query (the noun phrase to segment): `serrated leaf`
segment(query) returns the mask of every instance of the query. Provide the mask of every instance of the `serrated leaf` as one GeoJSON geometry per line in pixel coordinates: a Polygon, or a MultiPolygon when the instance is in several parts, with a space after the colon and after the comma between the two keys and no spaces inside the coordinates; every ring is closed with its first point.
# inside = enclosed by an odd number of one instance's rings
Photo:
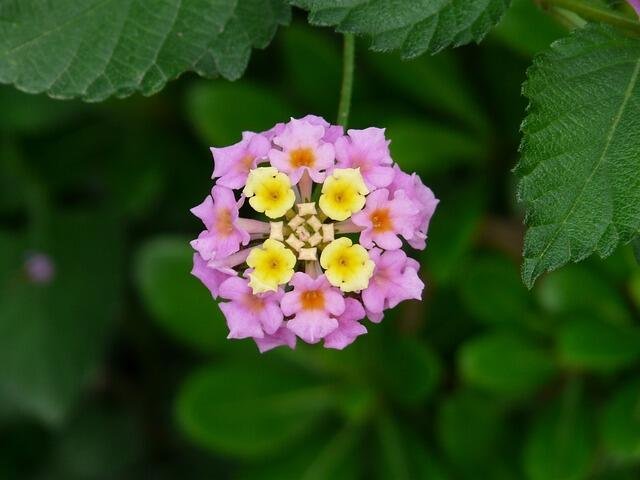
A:
{"type": "Polygon", "coordinates": [[[510,0],[352,0],[346,2],[339,0],[289,0],[294,5],[309,10],[309,22],[316,25],[327,26],[335,26],[338,31],[366,35],[372,37],[372,49],[380,51],[400,50],[402,57],[408,59],[427,53],[436,53],[450,46],[457,47],[474,41],[479,42],[500,19],[509,6],[510,0]]]}
{"type": "Polygon", "coordinates": [[[11,83],[21,90],[31,93],[46,92],[54,98],[80,97],[88,101],[99,101],[111,96],[123,97],[139,91],[147,96],[157,92],[169,81],[190,70],[209,76],[220,74],[229,79],[237,79],[245,69],[252,47],[264,47],[271,39],[278,25],[289,23],[290,11],[284,0],[240,0],[234,3],[223,0],[162,0],[151,3],[141,0],[60,0],[56,2],[41,0],[10,0],[0,5],[0,83],[11,83]]]}
{"type": "Polygon", "coordinates": [[[528,115],[523,125],[522,158],[516,170],[520,178],[519,197],[527,206],[527,231],[524,250],[523,280],[530,288],[539,275],[573,261],[579,261],[594,253],[604,257],[610,255],[618,245],[629,242],[640,229],[640,181],[637,173],[640,169],[640,125],[636,106],[640,99],[640,40],[626,37],[609,27],[592,25],[552,45],[551,50],[536,58],[524,87],[524,93],[530,100],[528,115]]]}

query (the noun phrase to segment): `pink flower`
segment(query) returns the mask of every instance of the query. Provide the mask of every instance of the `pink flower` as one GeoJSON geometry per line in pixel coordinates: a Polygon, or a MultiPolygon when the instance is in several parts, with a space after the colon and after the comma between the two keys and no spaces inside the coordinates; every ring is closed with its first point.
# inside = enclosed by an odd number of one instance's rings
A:
{"type": "Polygon", "coordinates": [[[193,266],[191,274],[200,280],[209,290],[214,299],[218,297],[220,285],[226,280],[231,277],[231,275],[218,269],[207,266],[207,262],[197,253],[194,253],[193,260],[193,266]]]}
{"type": "Polygon", "coordinates": [[[401,250],[383,252],[378,249],[374,249],[369,252],[371,258],[376,264],[373,276],[370,280],[368,288],[362,292],[362,300],[370,320],[377,322],[381,320],[385,309],[393,308],[403,301],[410,299],[421,300],[424,284],[418,276],[419,263],[409,257],[401,250]]]}
{"type": "Polygon", "coordinates": [[[365,318],[365,311],[360,302],[353,298],[345,298],[345,311],[337,318],[338,322],[338,327],[325,337],[324,345],[326,348],[343,349],[352,343],[359,336],[367,333],[367,329],[358,320],[365,318]]]}
{"type": "Polygon", "coordinates": [[[272,335],[283,325],[283,314],[279,304],[283,294],[280,288],[278,292],[263,294],[253,294],[246,278],[232,277],[224,281],[219,288],[220,297],[231,301],[218,304],[225,315],[230,332],[228,338],[240,339],[249,337],[258,338],[263,338],[265,334],[272,335]]]}
{"type": "Polygon", "coordinates": [[[393,199],[389,199],[389,191],[385,189],[379,189],[370,194],[367,198],[365,208],[352,216],[352,222],[356,225],[364,228],[360,236],[360,243],[367,248],[372,248],[374,243],[385,250],[395,250],[402,247],[402,242],[398,234],[408,239],[414,237],[416,228],[414,218],[418,211],[414,203],[409,201],[402,189],[396,192],[393,199]]]}
{"type": "Polygon", "coordinates": [[[273,138],[273,143],[282,149],[272,148],[268,155],[272,165],[279,170],[288,174],[293,185],[298,183],[304,172],[308,172],[312,180],[316,182],[322,182],[326,175],[326,170],[332,168],[334,164],[335,154],[333,145],[322,140],[325,134],[325,128],[320,125],[315,125],[304,120],[291,119],[282,133],[273,138]]]}
{"type": "Polygon", "coordinates": [[[241,141],[233,145],[222,148],[216,148],[212,147],[211,150],[214,160],[214,167],[212,178],[220,177],[217,184],[233,189],[240,188],[245,185],[248,174],[250,170],[256,167],[261,160],[265,160],[271,146],[269,139],[262,135],[251,132],[243,132],[241,141]]]}
{"type": "Polygon", "coordinates": [[[233,191],[225,187],[216,185],[202,203],[190,210],[194,215],[201,219],[207,229],[201,233],[197,239],[191,242],[192,247],[206,260],[217,258],[223,258],[239,250],[240,244],[245,245],[249,242],[250,236],[246,229],[240,228],[238,220],[239,211],[242,201],[236,201],[233,191]]]}
{"type": "Polygon", "coordinates": [[[261,338],[253,337],[256,343],[260,352],[263,353],[276,347],[286,345],[293,349],[296,345],[296,337],[294,333],[285,326],[281,326],[273,335],[266,334],[261,338]]]}
{"type": "Polygon", "coordinates": [[[640,0],[627,0],[630,6],[635,10],[636,14],[640,17],[640,0]]]}
{"type": "Polygon", "coordinates": [[[335,143],[336,140],[344,135],[344,130],[342,126],[336,125],[332,125],[323,118],[312,114],[308,114],[300,119],[302,121],[306,121],[313,125],[320,125],[325,129],[325,133],[322,140],[329,143],[335,143]]]}
{"type": "Polygon", "coordinates": [[[395,175],[392,183],[389,187],[389,191],[392,193],[402,190],[410,201],[417,207],[418,211],[412,220],[414,227],[414,233],[412,237],[407,237],[408,243],[415,249],[423,250],[426,246],[426,240],[429,224],[432,217],[439,202],[431,190],[423,184],[419,176],[415,172],[411,175],[404,172],[395,164],[394,169],[395,175]]]}
{"type": "Polygon", "coordinates": [[[296,272],[290,282],[294,289],[285,294],[281,302],[282,313],[287,316],[295,316],[285,325],[300,338],[309,343],[315,343],[324,338],[339,327],[337,317],[345,312],[345,301],[340,291],[330,285],[324,274],[314,278],[303,272],[296,272]]]}
{"type": "Polygon", "coordinates": [[[385,129],[371,127],[363,130],[350,129],[347,136],[339,138],[335,144],[336,160],[338,168],[359,168],[367,186],[371,190],[378,188],[385,187],[391,183],[394,177],[394,173],[391,166],[393,162],[388,148],[389,142],[384,136],[385,129]]]}

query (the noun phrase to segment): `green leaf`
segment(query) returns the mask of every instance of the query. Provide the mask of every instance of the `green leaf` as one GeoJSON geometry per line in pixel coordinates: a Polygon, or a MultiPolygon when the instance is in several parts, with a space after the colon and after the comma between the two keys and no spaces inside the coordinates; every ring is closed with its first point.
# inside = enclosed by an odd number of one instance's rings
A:
{"type": "Polygon", "coordinates": [[[486,133],[490,127],[489,120],[473,93],[472,85],[458,56],[451,52],[447,52],[434,56],[425,56],[410,62],[403,61],[398,54],[382,54],[365,52],[364,58],[375,75],[382,82],[383,88],[391,89],[396,93],[405,96],[412,102],[430,111],[434,110],[452,120],[463,124],[475,132],[486,133]]]}
{"type": "Polygon", "coordinates": [[[439,444],[452,465],[456,466],[458,470],[474,471],[479,467],[485,468],[489,465],[497,463],[494,454],[499,444],[504,428],[504,419],[496,401],[486,396],[470,390],[461,390],[444,399],[440,404],[437,419],[437,432],[439,444]]]}
{"type": "Polygon", "coordinates": [[[616,461],[637,461],[640,457],[640,382],[636,380],[615,392],[605,408],[601,422],[602,436],[604,444],[608,452],[616,461]]]}
{"type": "Polygon", "coordinates": [[[479,167],[486,156],[486,150],[482,142],[465,132],[449,127],[444,126],[440,123],[422,120],[414,120],[406,118],[391,120],[387,123],[386,132],[388,138],[392,139],[390,146],[393,158],[404,171],[411,172],[418,171],[426,180],[431,175],[442,173],[464,166],[479,167]]]}
{"type": "Polygon", "coordinates": [[[270,457],[267,462],[256,464],[244,469],[239,476],[237,480],[278,480],[285,479],[308,480],[323,480],[329,478],[333,480],[354,480],[362,478],[362,466],[356,450],[361,436],[360,430],[352,425],[348,425],[330,435],[322,435],[303,440],[293,449],[276,458],[270,457]]]}
{"type": "Polygon", "coordinates": [[[520,282],[516,265],[505,256],[484,256],[476,259],[467,266],[466,274],[461,276],[459,285],[462,300],[468,311],[481,321],[488,324],[514,324],[523,323],[525,316],[531,312],[532,306],[526,290],[520,282]]]}
{"type": "Polygon", "coordinates": [[[422,439],[418,433],[402,425],[393,417],[385,412],[380,412],[375,418],[375,454],[373,458],[375,478],[384,479],[404,480],[419,479],[443,480],[447,477],[436,460],[435,455],[428,451],[422,439]]]}
{"type": "Polygon", "coordinates": [[[474,385],[495,393],[511,395],[525,395],[530,394],[551,379],[555,372],[554,363],[549,353],[531,342],[527,338],[518,335],[498,332],[477,337],[462,346],[459,355],[459,367],[464,378],[474,385]]]}
{"type": "Polygon", "coordinates": [[[633,181],[633,175],[640,170],[640,127],[635,106],[640,100],[640,40],[626,37],[609,27],[594,25],[577,31],[569,37],[554,43],[550,50],[536,58],[523,90],[531,102],[523,126],[522,157],[516,171],[520,178],[519,197],[527,206],[527,231],[524,250],[523,280],[529,288],[543,272],[556,269],[570,261],[579,261],[594,253],[604,257],[610,255],[618,245],[629,242],[640,230],[640,183],[633,181]]]}
{"type": "Polygon", "coordinates": [[[4,257],[0,263],[8,268],[0,268],[0,330],[0,390],[6,398],[22,410],[47,422],[57,424],[61,422],[78,397],[82,389],[95,374],[119,309],[122,259],[122,238],[118,222],[103,211],[95,210],[90,213],[78,213],[59,215],[52,219],[49,240],[43,250],[55,264],[55,276],[49,284],[36,284],[29,282],[22,270],[22,262],[27,255],[28,245],[23,239],[3,233],[0,237],[0,256],[4,257]]]}
{"type": "Polygon", "coordinates": [[[538,285],[535,293],[542,307],[550,313],[563,315],[577,313],[593,315],[595,314],[614,323],[630,323],[631,315],[619,291],[597,271],[584,265],[571,265],[546,277],[538,285]]]}
{"type": "Polygon", "coordinates": [[[425,53],[436,53],[450,46],[457,47],[474,41],[479,42],[494,25],[498,22],[509,6],[509,0],[398,0],[391,2],[384,0],[353,0],[346,2],[335,0],[290,0],[293,5],[309,10],[309,22],[314,25],[327,26],[335,26],[337,31],[372,36],[372,49],[377,51],[400,50],[404,59],[412,58],[425,53]]]}
{"type": "Polygon", "coordinates": [[[206,82],[197,84],[189,90],[187,98],[187,106],[189,118],[204,142],[210,145],[224,146],[240,141],[241,131],[263,131],[268,129],[278,122],[287,121],[294,113],[288,102],[267,89],[246,83],[226,84],[206,82]]]}
{"type": "Polygon", "coordinates": [[[622,368],[635,363],[640,359],[640,331],[637,327],[612,324],[600,319],[579,318],[562,326],[558,334],[557,345],[559,356],[562,362],[569,367],[587,369],[606,372],[622,368]]]}
{"type": "Polygon", "coordinates": [[[573,480],[580,480],[586,478],[592,462],[595,446],[592,417],[580,398],[580,392],[570,383],[566,388],[563,397],[546,409],[536,420],[528,435],[524,449],[524,469],[529,480],[548,480],[552,479],[573,480]]]}
{"type": "Polygon", "coordinates": [[[164,0],[151,5],[135,0],[61,0],[53,3],[40,0],[10,0],[0,5],[0,83],[11,83],[21,90],[31,93],[46,92],[54,98],[80,97],[88,101],[99,101],[111,96],[123,97],[139,91],[147,96],[157,92],[169,81],[190,70],[209,76],[220,74],[229,79],[237,79],[245,69],[252,47],[266,47],[278,25],[289,23],[290,9],[283,0],[241,0],[234,2],[219,0],[164,0]]]}
{"type": "Polygon", "coordinates": [[[439,284],[449,284],[464,273],[464,259],[471,249],[476,234],[480,227],[485,207],[484,199],[486,195],[482,185],[474,184],[463,184],[452,191],[437,194],[441,201],[431,222],[429,233],[429,244],[423,254],[421,262],[439,284]]]}
{"type": "Polygon", "coordinates": [[[392,398],[398,402],[408,405],[415,405],[424,401],[436,388],[439,382],[442,368],[439,359],[433,351],[417,338],[389,333],[380,339],[375,358],[385,358],[384,362],[376,364],[370,369],[374,372],[376,384],[392,398]]]}
{"type": "Polygon", "coordinates": [[[181,389],[177,404],[178,421],[184,432],[193,440],[203,446],[215,451],[235,456],[247,457],[264,456],[281,451],[288,446],[294,444],[316,424],[323,414],[335,402],[329,387],[318,382],[312,377],[292,368],[286,368],[262,356],[258,361],[227,364],[221,363],[206,367],[191,375],[181,389]]]}
{"type": "Polygon", "coordinates": [[[123,478],[125,470],[141,457],[142,438],[134,419],[124,412],[92,406],[78,413],[58,435],[48,471],[56,472],[59,477],[67,479],[98,480],[106,478],[123,478]]]}
{"type": "Polygon", "coordinates": [[[633,251],[637,262],[640,266],[640,235],[633,240],[633,251]]]}
{"type": "Polygon", "coordinates": [[[309,112],[324,116],[331,121],[335,113],[335,106],[338,104],[342,70],[339,43],[322,31],[305,25],[305,29],[295,24],[281,33],[284,65],[286,73],[286,88],[287,94],[301,101],[309,112]]]}
{"type": "Polygon", "coordinates": [[[143,302],[154,320],[172,335],[188,345],[204,351],[211,351],[226,342],[227,328],[224,316],[206,288],[190,272],[193,265],[193,253],[187,239],[171,237],[154,239],[142,247],[138,254],[135,267],[136,280],[143,302]]]}
{"type": "Polygon", "coordinates": [[[529,0],[513,0],[510,8],[500,23],[491,34],[499,39],[513,50],[527,56],[532,56],[546,48],[554,41],[566,34],[566,30],[553,18],[545,12],[537,5],[529,0]]]}

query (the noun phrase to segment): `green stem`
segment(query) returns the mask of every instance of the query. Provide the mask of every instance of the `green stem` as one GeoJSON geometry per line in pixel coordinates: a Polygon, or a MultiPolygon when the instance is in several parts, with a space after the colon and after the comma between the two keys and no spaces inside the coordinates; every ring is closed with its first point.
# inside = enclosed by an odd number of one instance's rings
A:
{"type": "Polygon", "coordinates": [[[547,8],[551,7],[562,8],[573,12],[579,15],[586,20],[605,23],[614,26],[618,27],[629,32],[640,34],[640,23],[635,20],[609,9],[592,4],[583,0],[539,0],[540,5],[547,8]]]}
{"type": "Polygon", "coordinates": [[[353,34],[344,34],[343,49],[343,70],[341,90],[338,110],[337,123],[346,128],[350,111],[353,85],[354,68],[355,46],[355,40],[353,34]]]}

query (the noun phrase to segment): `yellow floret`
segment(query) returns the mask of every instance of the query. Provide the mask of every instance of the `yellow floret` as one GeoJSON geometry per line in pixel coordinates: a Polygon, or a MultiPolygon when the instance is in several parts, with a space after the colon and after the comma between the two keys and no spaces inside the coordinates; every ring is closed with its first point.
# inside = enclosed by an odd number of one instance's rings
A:
{"type": "Polygon", "coordinates": [[[267,239],[260,247],[256,247],[252,249],[246,261],[253,270],[249,275],[249,285],[252,289],[254,294],[270,291],[277,291],[279,285],[286,283],[293,277],[296,260],[295,255],[281,242],[271,239],[267,239]]]}
{"type": "Polygon", "coordinates": [[[343,237],[333,241],[325,247],[321,255],[320,260],[321,265],[325,270],[325,274],[330,283],[345,292],[359,291],[367,288],[375,266],[374,262],[370,259],[367,250],[358,244],[353,244],[349,238],[343,237]]]}
{"type": "Polygon", "coordinates": [[[293,207],[295,200],[295,195],[291,187],[290,181],[287,175],[272,167],[260,167],[250,171],[248,177],[246,185],[243,191],[244,195],[249,197],[249,203],[256,211],[265,213],[268,217],[273,219],[282,217],[287,211],[293,207]]]}
{"type": "Polygon", "coordinates": [[[339,221],[345,220],[355,213],[361,210],[365,204],[365,197],[369,192],[364,182],[359,168],[347,168],[345,169],[335,169],[332,174],[326,178],[322,187],[322,193],[319,199],[319,206],[326,215],[332,219],[339,221]]]}

